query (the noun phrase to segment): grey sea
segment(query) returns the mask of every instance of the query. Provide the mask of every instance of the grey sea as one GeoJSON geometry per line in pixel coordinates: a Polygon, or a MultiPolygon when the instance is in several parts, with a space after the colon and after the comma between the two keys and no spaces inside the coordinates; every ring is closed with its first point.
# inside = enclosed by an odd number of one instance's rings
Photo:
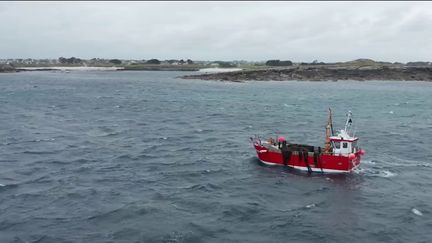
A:
{"type": "Polygon", "coordinates": [[[305,242],[432,242],[432,237],[432,83],[423,82],[357,81],[321,82],[258,82],[236,83],[178,79],[184,72],[75,71],[70,73],[52,72],[26,72],[0,75],[0,242],[305,242]],[[269,136],[284,135],[288,141],[323,146],[327,111],[330,106],[333,110],[335,128],[342,128],[347,110],[351,110],[360,145],[366,152],[359,169],[353,173],[345,175],[307,174],[285,168],[260,165],[249,139],[253,135],[269,136]]]}

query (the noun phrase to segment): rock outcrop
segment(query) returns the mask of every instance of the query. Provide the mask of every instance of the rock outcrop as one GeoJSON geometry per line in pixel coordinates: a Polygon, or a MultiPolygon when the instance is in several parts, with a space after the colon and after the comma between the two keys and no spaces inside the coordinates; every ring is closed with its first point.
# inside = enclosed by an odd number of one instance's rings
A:
{"type": "Polygon", "coordinates": [[[318,67],[298,67],[278,69],[245,70],[241,71],[221,73],[217,73],[194,75],[189,75],[183,76],[180,78],[187,79],[217,80],[228,81],[246,81],[250,80],[259,81],[277,81],[294,80],[303,81],[326,81],[349,80],[356,80],[360,81],[371,80],[379,80],[432,81],[432,67],[409,67],[397,68],[385,66],[379,67],[358,67],[354,68],[346,67],[331,67],[322,66],[318,67]]]}
{"type": "Polygon", "coordinates": [[[0,73],[3,72],[15,72],[17,71],[12,65],[6,64],[0,64],[0,73]]]}

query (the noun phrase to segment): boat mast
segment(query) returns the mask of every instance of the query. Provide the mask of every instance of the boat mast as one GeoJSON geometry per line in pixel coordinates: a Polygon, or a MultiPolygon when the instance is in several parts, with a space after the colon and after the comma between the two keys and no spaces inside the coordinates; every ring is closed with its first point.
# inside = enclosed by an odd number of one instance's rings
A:
{"type": "Polygon", "coordinates": [[[344,130],[348,133],[346,134],[350,134],[348,132],[348,129],[351,129],[352,121],[352,112],[350,111],[348,111],[347,118],[345,125],[345,126],[344,130]]]}
{"type": "Polygon", "coordinates": [[[326,136],[324,150],[325,153],[329,153],[331,151],[331,147],[330,136],[333,136],[333,130],[332,117],[332,113],[330,107],[328,110],[328,119],[326,127],[326,136]]]}

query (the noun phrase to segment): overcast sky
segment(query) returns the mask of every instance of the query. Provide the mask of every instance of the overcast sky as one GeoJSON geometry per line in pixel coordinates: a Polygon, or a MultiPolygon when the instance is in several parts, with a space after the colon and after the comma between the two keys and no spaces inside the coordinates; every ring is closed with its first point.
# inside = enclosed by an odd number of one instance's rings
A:
{"type": "Polygon", "coordinates": [[[142,59],[157,58],[161,59],[182,58],[190,58],[194,60],[252,60],[285,59],[296,61],[345,61],[361,58],[370,58],[383,61],[400,61],[404,62],[419,60],[432,61],[432,2],[179,2],[0,2],[0,58],[53,58],[64,57],[142,59]]]}

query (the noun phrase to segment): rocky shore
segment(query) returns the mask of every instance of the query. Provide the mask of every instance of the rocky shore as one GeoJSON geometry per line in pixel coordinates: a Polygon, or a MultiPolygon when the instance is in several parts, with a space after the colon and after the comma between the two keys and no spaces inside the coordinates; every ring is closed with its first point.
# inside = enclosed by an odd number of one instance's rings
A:
{"type": "Polygon", "coordinates": [[[5,72],[15,72],[17,71],[13,66],[6,64],[0,64],[0,73],[5,72]]]}
{"type": "Polygon", "coordinates": [[[364,67],[360,68],[344,67],[330,67],[326,66],[308,67],[300,67],[278,68],[272,68],[256,70],[246,70],[233,72],[215,73],[210,73],[195,75],[186,75],[179,78],[188,79],[215,80],[239,82],[252,80],[255,81],[286,81],[290,80],[303,81],[327,81],[350,80],[364,81],[369,80],[384,80],[407,81],[432,81],[432,67],[389,67],[385,66],[381,67],[364,67]]]}

